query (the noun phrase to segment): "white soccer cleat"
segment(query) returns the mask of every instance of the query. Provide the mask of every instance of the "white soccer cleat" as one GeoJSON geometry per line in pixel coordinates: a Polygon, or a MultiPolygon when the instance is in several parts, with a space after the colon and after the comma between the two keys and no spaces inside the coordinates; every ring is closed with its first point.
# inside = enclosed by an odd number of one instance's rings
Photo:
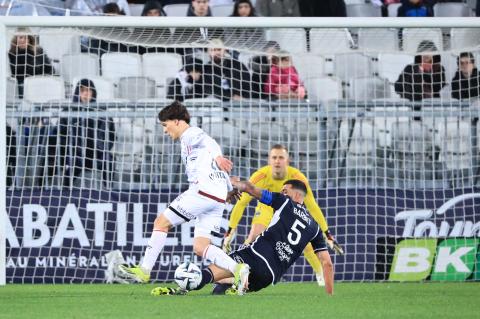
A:
{"type": "Polygon", "coordinates": [[[318,272],[320,273],[316,273],[316,279],[318,286],[323,287],[325,286],[325,282],[323,274],[323,272],[318,272]]]}
{"type": "Polygon", "coordinates": [[[238,264],[234,275],[235,280],[234,284],[237,290],[237,294],[240,295],[246,294],[245,293],[248,288],[248,279],[250,272],[250,268],[248,264],[244,264],[242,263],[243,264],[238,264]]]}

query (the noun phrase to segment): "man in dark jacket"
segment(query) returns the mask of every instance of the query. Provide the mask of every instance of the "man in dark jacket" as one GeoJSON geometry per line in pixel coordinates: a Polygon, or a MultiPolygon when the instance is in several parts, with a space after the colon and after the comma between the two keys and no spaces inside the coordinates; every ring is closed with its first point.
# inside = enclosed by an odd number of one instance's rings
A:
{"type": "Polygon", "coordinates": [[[451,92],[452,98],[459,99],[468,99],[480,96],[480,74],[478,70],[475,65],[475,59],[472,53],[468,52],[462,52],[459,56],[457,61],[458,65],[458,69],[451,83],[451,92]]]}
{"type": "Polygon", "coordinates": [[[227,101],[231,99],[235,100],[239,100],[243,97],[248,99],[250,96],[250,83],[251,81],[250,74],[246,66],[245,66],[239,61],[226,55],[225,49],[223,43],[220,39],[214,39],[210,42],[208,52],[211,60],[209,64],[206,65],[203,79],[204,85],[204,93],[208,95],[212,95],[217,98],[227,101]]]}
{"type": "Polygon", "coordinates": [[[420,101],[425,98],[435,98],[440,97],[439,91],[446,85],[445,78],[445,70],[441,64],[441,56],[437,54],[433,55],[426,52],[437,51],[437,50],[433,42],[424,39],[419,45],[417,52],[422,53],[415,56],[414,63],[406,66],[395,83],[395,91],[403,97],[411,101],[420,101]]]}

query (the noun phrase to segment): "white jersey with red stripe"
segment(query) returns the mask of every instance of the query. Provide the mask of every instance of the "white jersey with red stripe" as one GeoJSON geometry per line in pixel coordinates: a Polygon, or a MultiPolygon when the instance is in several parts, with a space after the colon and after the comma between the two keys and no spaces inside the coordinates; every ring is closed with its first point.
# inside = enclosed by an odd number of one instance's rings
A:
{"type": "Polygon", "coordinates": [[[190,127],[184,131],[181,137],[181,156],[186,168],[186,173],[190,184],[190,188],[195,188],[203,192],[220,199],[226,199],[228,191],[232,189],[228,174],[218,168],[215,160],[218,156],[222,156],[221,148],[214,139],[209,136],[201,129],[197,127],[190,127]]]}

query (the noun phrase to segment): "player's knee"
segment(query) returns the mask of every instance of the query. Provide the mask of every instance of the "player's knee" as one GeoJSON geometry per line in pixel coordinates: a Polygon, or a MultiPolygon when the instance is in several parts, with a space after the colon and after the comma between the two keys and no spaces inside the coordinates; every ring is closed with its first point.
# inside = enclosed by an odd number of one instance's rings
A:
{"type": "Polygon", "coordinates": [[[168,232],[171,227],[171,225],[169,221],[162,215],[161,215],[157,217],[154,222],[154,230],[162,231],[164,232],[168,232]]]}
{"type": "Polygon", "coordinates": [[[204,252],[207,247],[205,245],[197,243],[194,243],[193,249],[194,253],[198,256],[203,257],[204,252]]]}

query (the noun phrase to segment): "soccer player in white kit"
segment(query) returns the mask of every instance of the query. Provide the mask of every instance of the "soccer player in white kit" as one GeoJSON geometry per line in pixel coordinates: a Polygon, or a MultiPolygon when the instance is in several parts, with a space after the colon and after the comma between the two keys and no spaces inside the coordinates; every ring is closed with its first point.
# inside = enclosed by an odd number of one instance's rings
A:
{"type": "Polygon", "coordinates": [[[190,116],[185,106],[176,101],[160,111],[159,118],[164,131],[174,140],[181,139],[181,156],[186,169],[189,185],[188,190],[181,194],[168,206],[166,210],[155,219],[153,231],[147,246],[142,263],[133,267],[120,266],[120,271],[128,278],[144,284],[150,280],[150,273],[164,246],[168,232],[171,228],[188,221],[196,219],[193,247],[195,254],[210,261],[217,266],[231,272],[235,279],[235,284],[242,294],[247,283],[250,267],[246,264],[239,264],[230,257],[220,248],[211,244],[212,235],[220,233],[220,225],[226,201],[230,191],[234,192],[228,174],[232,167],[232,162],[223,156],[219,145],[200,128],[190,126],[190,116]]]}

